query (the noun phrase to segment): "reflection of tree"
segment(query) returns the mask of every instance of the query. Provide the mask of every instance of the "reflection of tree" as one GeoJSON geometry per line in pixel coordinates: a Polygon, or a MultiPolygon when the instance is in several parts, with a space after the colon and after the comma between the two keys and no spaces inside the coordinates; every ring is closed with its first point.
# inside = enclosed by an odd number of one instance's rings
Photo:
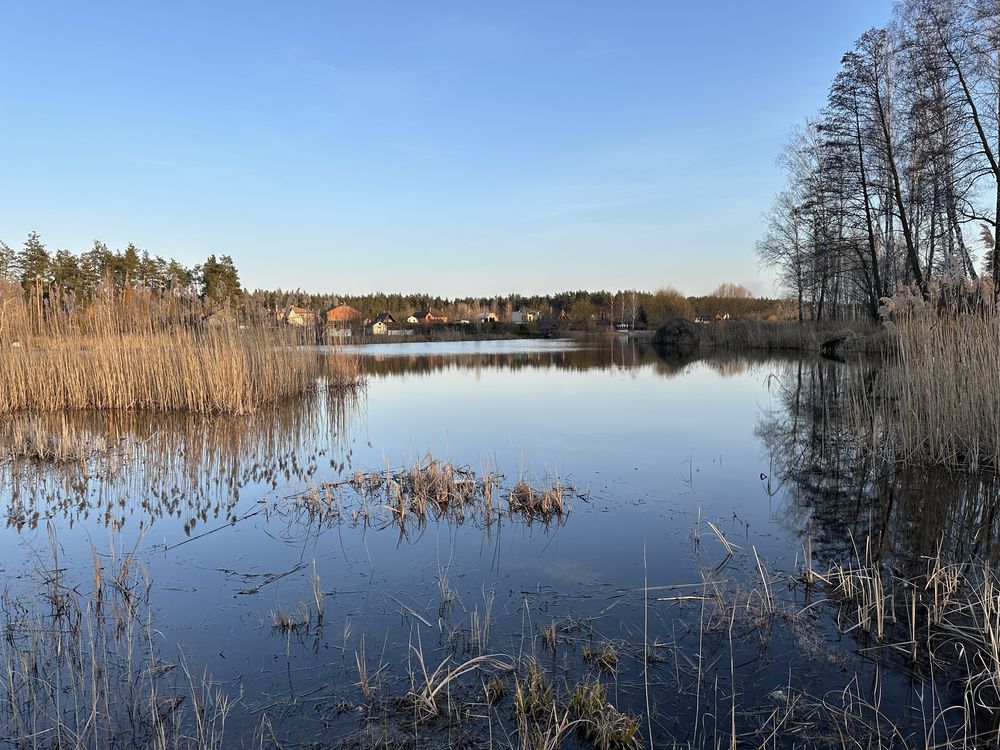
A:
{"type": "Polygon", "coordinates": [[[713,350],[702,357],[696,355],[680,357],[668,351],[649,346],[638,340],[622,336],[583,339],[579,345],[573,348],[527,351],[425,354],[366,354],[361,361],[368,375],[378,378],[400,375],[428,375],[445,370],[473,370],[494,369],[510,371],[538,369],[551,369],[577,371],[602,370],[629,370],[649,368],[666,378],[683,374],[693,362],[703,362],[725,378],[744,373],[752,366],[773,362],[775,357],[755,352],[734,353],[721,350],[713,350]]]}
{"type": "Polygon", "coordinates": [[[927,568],[923,557],[937,554],[939,545],[947,558],[966,561],[975,555],[998,559],[997,509],[1000,504],[1000,484],[993,475],[955,475],[939,468],[908,466],[873,458],[866,448],[872,438],[851,432],[842,416],[852,386],[862,387],[871,375],[870,367],[861,363],[843,364],[821,359],[803,359],[781,365],[770,385],[773,406],[761,415],[755,432],[772,464],[768,484],[771,493],[784,500],[784,520],[803,534],[811,534],[818,554],[831,558],[851,557],[870,534],[876,556],[890,555],[896,565],[918,572],[927,568]]]}
{"type": "Polygon", "coordinates": [[[213,517],[234,521],[241,489],[253,485],[276,486],[305,479],[317,470],[319,459],[344,445],[354,411],[355,396],[316,392],[307,397],[277,405],[246,417],[84,412],[13,416],[0,424],[0,440],[27,427],[35,434],[51,434],[67,444],[98,446],[84,461],[53,462],[20,459],[0,462],[0,490],[10,527],[33,526],[43,519],[59,514],[71,519],[98,518],[107,525],[124,525],[127,515],[139,513],[142,526],[167,516],[185,519],[187,531],[213,517]]]}

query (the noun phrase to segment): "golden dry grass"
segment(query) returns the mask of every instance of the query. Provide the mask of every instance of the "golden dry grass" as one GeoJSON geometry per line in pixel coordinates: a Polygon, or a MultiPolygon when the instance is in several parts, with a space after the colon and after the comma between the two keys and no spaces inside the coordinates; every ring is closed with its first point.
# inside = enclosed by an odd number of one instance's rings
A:
{"type": "Polygon", "coordinates": [[[1000,350],[1000,317],[993,306],[983,306],[974,312],[942,313],[917,298],[890,301],[891,319],[887,326],[893,345],[887,365],[870,383],[855,389],[849,413],[857,428],[869,435],[875,449],[888,451],[894,459],[976,470],[981,467],[1000,467],[1000,350]]]}
{"type": "Polygon", "coordinates": [[[248,414],[265,404],[273,403],[325,385],[346,385],[359,379],[356,362],[334,351],[311,348],[302,333],[276,326],[263,311],[244,313],[245,323],[209,326],[202,323],[203,311],[191,302],[137,291],[94,299],[84,308],[77,308],[71,300],[35,298],[18,290],[8,290],[0,300],[0,412],[81,410],[180,411],[199,413],[248,414]]]}
{"type": "Polygon", "coordinates": [[[699,325],[698,329],[703,345],[715,348],[744,350],[751,349],[766,350],[819,351],[823,342],[833,338],[846,337],[839,349],[843,351],[872,353],[884,351],[889,342],[877,326],[863,321],[815,323],[811,322],[752,320],[730,320],[699,325]]]}

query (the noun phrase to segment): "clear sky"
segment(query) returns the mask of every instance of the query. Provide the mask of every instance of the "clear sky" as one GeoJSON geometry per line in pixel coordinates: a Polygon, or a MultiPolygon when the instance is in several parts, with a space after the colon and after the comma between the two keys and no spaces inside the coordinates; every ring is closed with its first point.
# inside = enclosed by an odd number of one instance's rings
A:
{"type": "Polygon", "coordinates": [[[890,0],[806,0],[439,2],[39,2],[3,3],[0,19],[0,238],[15,247],[35,228],[49,247],[85,251],[96,237],[119,249],[128,243],[193,265],[210,253],[233,255],[245,286],[329,292],[424,291],[448,296],[673,285],[693,295],[709,291],[723,281],[745,282],[758,292],[772,291],[752,252],[763,214],[782,179],[774,159],[794,124],[819,109],[842,54],[865,29],[889,20],[890,0]]]}

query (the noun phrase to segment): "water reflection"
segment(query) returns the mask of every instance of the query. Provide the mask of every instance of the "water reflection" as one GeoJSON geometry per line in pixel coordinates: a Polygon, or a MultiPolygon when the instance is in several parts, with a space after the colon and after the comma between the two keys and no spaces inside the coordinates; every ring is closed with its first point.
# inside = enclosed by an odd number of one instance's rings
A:
{"type": "Polygon", "coordinates": [[[346,438],[359,416],[359,393],[318,393],[264,409],[254,415],[237,417],[181,414],[73,413],[8,416],[0,425],[0,439],[7,448],[6,457],[0,459],[0,486],[6,501],[7,527],[34,529],[41,521],[59,517],[72,523],[90,519],[106,526],[123,527],[131,516],[142,529],[167,516],[183,520],[186,534],[210,519],[234,520],[242,489],[251,485],[262,492],[306,480],[317,472],[324,458],[341,471],[351,455],[346,438]]]}
{"type": "Polygon", "coordinates": [[[958,474],[941,468],[907,465],[874,456],[868,448],[871,438],[853,431],[843,413],[853,388],[864,388],[877,364],[859,362],[844,364],[818,358],[775,364],[775,375],[769,382],[773,407],[763,410],[755,432],[772,468],[766,480],[768,492],[781,501],[780,515],[799,536],[812,535],[820,555],[828,559],[849,559],[869,535],[873,539],[876,558],[888,555],[905,575],[926,571],[926,558],[942,553],[947,560],[1000,559],[999,509],[1000,483],[992,473],[958,474]]]}
{"type": "MultiPolygon", "coordinates": [[[[723,695],[774,714],[774,690],[843,691],[849,662],[857,685],[874,684],[879,665],[844,648],[834,629],[792,616],[820,617],[797,585],[775,586],[776,597],[787,599],[788,623],[761,616],[762,600],[744,595],[733,643],[733,594],[760,582],[756,559],[789,574],[804,535],[811,534],[820,557],[845,558],[871,533],[881,554],[918,570],[940,544],[954,557],[996,553],[996,487],[992,482],[874,463],[842,420],[845,396],[873,365],[718,353],[696,360],[672,357],[622,337],[598,340],[383,347],[365,350],[368,391],[339,399],[318,393],[247,418],[75,415],[13,418],[0,424],[5,446],[23,433],[60,435],[66,444],[94,446],[75,459],[59,462],[4,458],[0,467],[8,526],[0,569],[19,571],[44,539],[44,519],[56,528],[69,586],[87,589],[102,529],[155,529],[155,536],[128,540],[148,562],[163,643],[181,645],[186,657],[243,699],[251,717],[233,721],[244,736],[266,712],[282,740],[306,742],[342,737],[363,721],[357,664],[367,642],[369,667],[397,694],[405,691],[412,643],[422,643],[429,663],[465,658],[483,647],[485,622],[491,650],[536,654],[560,681],[588,673],[583,650],[614,640],[622,660],[613,681],[617,706],[643,714],[649,683],[656,717],[656,746],[689,743],[693,713],[723,695]],[[410,467],[429,453],[484,475],[487,467],[516,479],[562,478],[582,490],[565,519],[533,525],[506,517],[484,524],[480,515],[444,513],[397,524],[382,494],[361,503],[323,491],[363,471],[410,467]],[[315,574],[326,606],[322,625],[288,634],[272,627],[274,612],[317,611],[315,574]],[[730,560],[704,522],[710,521],[742,549],[730,560]],[[539,629],[557,622],[561,628],[557,650],[540,647],[539,629]],[[295,502],[305,491],[316,504],[295,502]],[[655,662],[645,663],[647,639],[655,662]]],[[[910,671],[876,677],[887,700],[910,700],[910,671]]]]}
{"type": "Polygon", "coordinates": [[[620,336],[587,339],[527,342],[530,346],[503,347],[499,350],[481,349],[477,346],[454,344],[447,346],[426,348],[388,345],[369,347],[355,347],[352,351],[363,355],[364,366],[368,375],[378,378],[398,376],[428,375],[449,370],[490,370],[515,371],[528,369],[577,371],[649,369],[659,375],[670,378],[684,374],[694,362],[704,364],[724,378],[746,373],[752,367],[774,361],[779,355],[761,352],[708,351],[700,354],[682,355],[676,352],[651,346],[641,340],[620,336]]]}

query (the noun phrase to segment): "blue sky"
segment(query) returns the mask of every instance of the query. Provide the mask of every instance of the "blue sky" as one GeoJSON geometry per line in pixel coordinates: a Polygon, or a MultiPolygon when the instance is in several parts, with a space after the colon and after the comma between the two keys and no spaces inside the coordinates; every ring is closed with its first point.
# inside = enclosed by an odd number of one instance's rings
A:
{"type": "Polygon", "coordinates": [[[794,124],[819,109],[842,54],[865,29],[889,20],[888,0],[737,2],[358,2],[270,3],[6,3],[0,14],[0,238],[15,247],[36,228],[50,249],[86,250],[96,237],[113,247],[136,246],[192,264],[212,253],[233,255],[246,286],[327,292],[422,291],[450,296],[592,288],[655,288],[670,284],[692,294],[707,292],[723,281],[744,282],[760,293],[772,290],[752,251],[765,209],[782,182],[774,159],[794,124]]]}

